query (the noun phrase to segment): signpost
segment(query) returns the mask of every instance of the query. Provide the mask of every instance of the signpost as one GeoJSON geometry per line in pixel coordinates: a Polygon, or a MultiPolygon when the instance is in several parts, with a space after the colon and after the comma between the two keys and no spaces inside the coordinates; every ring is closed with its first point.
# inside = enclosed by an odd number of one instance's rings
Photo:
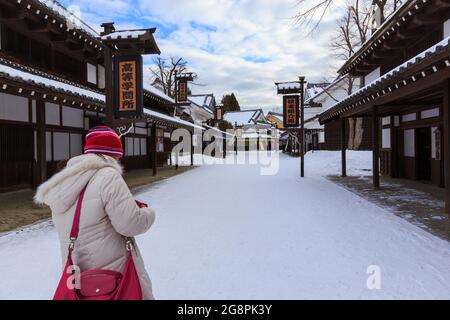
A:
{"type": "Polygon", "coordinates": [[[305,138],[304,121],[304,91],[305,77],[299,77],[299,81],[274,83],[277,85],[278,94],[283,94],[283,119],[284,127],[289,131],[298,131],[298,139],[300,142],[300,156],[301,160],[300,169],[300,173],[301,177],[305,177],[304,170],[305,138]]]}
{"type": "Polygon", "coordinates": [[[122,118],[137,117],[141,116],[143,109],[143,97],[142,93],[143,89],[143,84],[142,55],[126,56],[118,55],[114,57],[114,112],[115,118],[122,118]]]}

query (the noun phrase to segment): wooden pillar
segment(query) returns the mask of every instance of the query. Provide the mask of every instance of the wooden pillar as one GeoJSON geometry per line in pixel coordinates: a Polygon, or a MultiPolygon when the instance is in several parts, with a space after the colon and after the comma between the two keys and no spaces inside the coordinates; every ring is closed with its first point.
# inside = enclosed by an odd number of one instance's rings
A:
{"type": "Polygon", "coordinates": [[[444,148],[443,161],[444,179],[445,187],[444,197],[445,205],[445,211],[447,214],[450,213],[450,79],[444,80],[443,89],[444,96],[443,99],[443,150],[444,148]]]}
{"type": "Polygon", "coordinates": [[[194,145],[194,132],[191,132],[191,166],[194,166],[194,154],[195,150],[194,145]]]}
{"type": "Polygon", "coordinates": [[[373,110],[372,119],[372,132],[373,146],[372,144],[373,150],[373,185],[375,189],[379,189],[380,185],[380,181],[379,160],[379,149],[380,145],[379,140],[380,133],[379,132],[379,119],[378,108],[376,105],[373,110]]]}
{"type": "Polygon", "coordinates": [[[227,153],[226,148],[227,145],[226,140],[226,133],[224,133],[222,134],[223,138],[223,157],[225,160],[226,156],[226,151],[227,153]]]}
{"type": "Polygon", "coordinates": [[[299,77],[300,82],[301,86],[300,85],[301,90],[300,99],[300,130],[301,138],[299,139],[301,144],[300,147],[300,152],[301,160],[300,169],[301,177],[305,177],[305,170],[304,166],[305,158],[304,160],[305,154],[305,134],[304,103],[304,97],[305,89],[304,91],[305,78],[303,77],[299,77]]]}
{"type": "Polygon", "coordinates": [[[153,123],[152,126],[151,130],[152,142],[152,151],[151,149],[152,157],[152,162],[153,176],[156,176],[157,174],[157,154],[156,147],[157,142],[156,129],[156,123],[153,123]]]}
{"type": "Polygon", "coordinates": [[[37,149],[36,151],[37,161],[37,165],[36,167],[37,171],[35,175],[36,179],[35,186],[38,186],[46,180],[47,176],[46,149],[46,144],[45,113],[45,101],[41,100],[37,100],[36,103],[36,145],[37,149]]]}
{"type": "Polygon", "coordinates": [[[347,177],[347,172],[346,153],[347,146],[346,139],[346,123],[347,119],[346,118],[342,118],[341,121],[341,155],[342,173],[342,177],[347,177]]]}
{"type": "Polygon", "coordinates": [[[110,48],[104,45],[104,57],[105,79],[105,101],[106,125],[113,127],[114,119],[114,101],[113,94],[114,96],[113,81],[113,73],[112,56],[112,52],[110,48]]]}

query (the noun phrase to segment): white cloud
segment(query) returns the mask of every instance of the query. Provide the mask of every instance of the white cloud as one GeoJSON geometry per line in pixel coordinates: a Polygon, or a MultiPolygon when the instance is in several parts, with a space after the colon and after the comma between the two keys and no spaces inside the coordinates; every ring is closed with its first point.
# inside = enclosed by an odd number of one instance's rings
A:
{"type": "Polygon", "coordinates": [[[163,26],[164,31],[157,31],[156,38],[164,56],[180,56],[189,62],[190,69],[198,74],[201,82],[208,85],[204,87],[192,87],[193,93],[212,92],[220,99],[223,94],[232,92],[236,94],[242,106],[253,107],[269,107],[281,104],[281,97],[277,97],[274,85],[275,81],[295,80],[300,75],[305,75],[309,79],[315,81],[331,76],[330,70],[336,70],[336,61],[330,58],[328,42],[334,27],[334,22],[341,11],[334,9],[325,17],[320,30],[311,37],[306,38],[303,31],[294,25],[293,17],[298,9],[296,0],[192,0],[188,1],[176,0],[104,0],[98,1],[80,0],[66,1],[66,3],[79,5],[82,10],[84,19],[96,24],[107,21],[120,21],[119,27],[150,27],[155,23],[163,26]]]}

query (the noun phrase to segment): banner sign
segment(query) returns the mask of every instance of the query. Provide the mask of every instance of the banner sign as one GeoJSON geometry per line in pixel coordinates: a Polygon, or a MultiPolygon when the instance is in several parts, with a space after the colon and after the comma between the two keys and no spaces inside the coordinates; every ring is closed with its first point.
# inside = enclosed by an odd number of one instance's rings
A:
{"type": "Polygon", "coordinates": [[[222,121],[222,109],[220,108],[216,108],[216,120],[218,121],[222,121]]]}
{"type": "Polygon", "coordinates": [[[184,79],[180,79],[178,83],[178,102],[187,102],[187,98],[188,94],[187,89],[187,81],[184,79]]]}
{"type": "Polygon", "coordinates": [[[114,57],[114,113],[116,118],[122,118],[137,117],[141,116],[143,108],[143,81],[142,56],[137,55],[135,56],[118,56],[114,57]]]}
{"type": "Polygon", "coordinates": [[[300,104],[300,100],[298,95],[291,95],[289,96],[284,96],[283,99],[283,118],[284,126],[285,128],[294,127],[299,127],[300,104]]]}

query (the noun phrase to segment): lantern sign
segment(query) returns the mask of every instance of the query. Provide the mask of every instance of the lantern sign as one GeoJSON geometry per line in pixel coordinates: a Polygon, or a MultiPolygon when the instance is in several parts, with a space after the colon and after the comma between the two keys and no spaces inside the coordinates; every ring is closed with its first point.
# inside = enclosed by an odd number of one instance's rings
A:
{"type": "Polygon", "coordinates": [[[142,96],[143,85],[142,56],[138,55],[130,56],[119,56],[114,56],[114,113],[116,118],[124,118],[137,117],[141,116],[143,108],[143,94],[142,96]]]}
{"type": "Polygon", "coordinates": [[[222,121],[222,109],[219,105],[218,107],[216,107],[215,111],[216,111],[215,115],[216,121],[222,121]]]}
{"type": "Polygon", "coordinates": [[[283,99],[283,117],[284,127],[286,128],[295,127],[299,127],[300,105],[300,100],[298,95],[290,95],[288,96],[284,96],[283,99]]]}
{"type": "Polygon", "coordinates": [[[187,80],[185,79],[180,79],[178,83],[178,102],[187,102],[188,91],[187,88],[187,80]]]}

